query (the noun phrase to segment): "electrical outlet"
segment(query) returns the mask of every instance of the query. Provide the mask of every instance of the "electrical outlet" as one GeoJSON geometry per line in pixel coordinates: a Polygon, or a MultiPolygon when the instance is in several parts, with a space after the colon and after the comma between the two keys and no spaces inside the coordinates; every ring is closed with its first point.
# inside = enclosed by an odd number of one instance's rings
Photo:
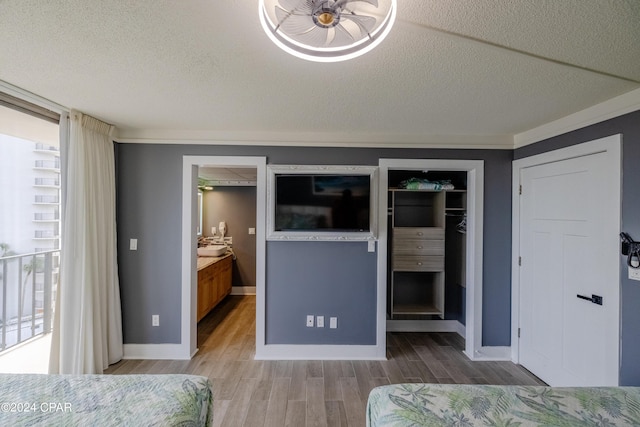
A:
{"type": "Polygon", "coordinates": [[[628,267],[628,275],[629,279],[634,280],[640,281],[640,268],[638,268],[628,267]]]}
{"type": "Polygon", "coordinates": [[[338,318],[336,317],[330,317],[330,323],[329,327],[332,329],[336,329],[337,327],[337,322],[338,318]]]}
{"type": "Polygon", "coordinates": [[[152,315],[152,326],[159,326],[159,315],[152,315]]]}
{"type": "Polygon", "coordinates": [[[306,326],[309,327],[313,327],[314,325],[314,316],[312,315],[307,315],[306,322],[306,326]]]}
{"type": "Polygon", "coordinates": [[[324,316],[317,316],[316,319],[316,326],[319,328],[324,328],[324,316]]]}

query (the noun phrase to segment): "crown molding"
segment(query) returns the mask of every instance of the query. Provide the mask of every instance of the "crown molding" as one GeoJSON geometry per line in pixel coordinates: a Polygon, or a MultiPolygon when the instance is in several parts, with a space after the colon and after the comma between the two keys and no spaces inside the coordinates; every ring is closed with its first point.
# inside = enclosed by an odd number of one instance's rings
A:
{"type": "Polygon", "coordinates": [[[348,147],[371,148],[420,148],[463,149],[513,149],[513,137],[509,135],[405,135],[355,133],[303,132],[231,132],[143,129],[119,129],[113,139],[120,143],[152,144],[233,145],[268,146],[315,147],[348,147]]]}
{"type": "Polygon", "coordinates": [[[636,89],[621,95],[613,98],[557,120],[545,124],[521,133],[514,135],[513,140],[515,149],[572,131],[616,117],[635,111],[640,110],[640,89],[636,89]]]}

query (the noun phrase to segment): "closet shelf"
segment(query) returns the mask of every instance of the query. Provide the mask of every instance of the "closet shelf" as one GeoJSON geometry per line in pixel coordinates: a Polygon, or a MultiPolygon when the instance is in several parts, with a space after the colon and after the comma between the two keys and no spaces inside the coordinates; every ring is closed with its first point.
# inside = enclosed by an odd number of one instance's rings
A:
{"type": "Polygon", "coordinates": [[[416,304],[396,304],[394,307],[394,315],[439,315],[443,312],[441,310],[432,305],[416,304]]]}

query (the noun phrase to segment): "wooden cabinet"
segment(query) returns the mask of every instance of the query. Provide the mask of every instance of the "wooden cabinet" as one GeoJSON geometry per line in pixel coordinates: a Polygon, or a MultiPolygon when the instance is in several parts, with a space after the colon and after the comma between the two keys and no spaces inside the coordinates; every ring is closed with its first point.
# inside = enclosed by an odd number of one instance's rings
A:
{"type": "Polygon", "coordinates": [[[197,295],[197,320],[199,321],[205,316],[225,297],[231,292],[232,274],[232,256],[228,255],[198,270],[197,295]]]}

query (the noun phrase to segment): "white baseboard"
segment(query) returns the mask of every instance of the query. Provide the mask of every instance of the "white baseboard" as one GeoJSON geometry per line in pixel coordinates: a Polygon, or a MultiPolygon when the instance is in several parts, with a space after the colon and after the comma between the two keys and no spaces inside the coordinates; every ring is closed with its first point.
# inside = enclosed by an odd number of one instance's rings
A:
{"type": "Polygon", "coordinates": [[[124,344],[123,348],[124,352],[123,359],[145,359],[168,360],[189,360],[193,355],[185,351],[185,347],[180,344],[124,344]]]}
{"type": "Polygon", "coordinates": [[[468,354],[465,350],[465,354],[470,359],[474,361],[511,361],[511,346],[483,346],[472,355],[468,354]]]}
{"type": "Polygon", "coordinates": [[[256,286],[233,286],[231,291],[231,295],[256,295],[256,286]]]}
{"type": "Polygon", "coordinates": [[[386,322],[386,328],[387,332],[454,332],[464,338],[465,336],[465,326],[457,320],[388,320],[386,322]]]}
{"type": "Polygon", "coordinates": [[[256,350],[255,360],[386,360],[386,354],[380,355],[380,350],[377,346],[355,345],[290,345],[270,344],[256,350]]]}

